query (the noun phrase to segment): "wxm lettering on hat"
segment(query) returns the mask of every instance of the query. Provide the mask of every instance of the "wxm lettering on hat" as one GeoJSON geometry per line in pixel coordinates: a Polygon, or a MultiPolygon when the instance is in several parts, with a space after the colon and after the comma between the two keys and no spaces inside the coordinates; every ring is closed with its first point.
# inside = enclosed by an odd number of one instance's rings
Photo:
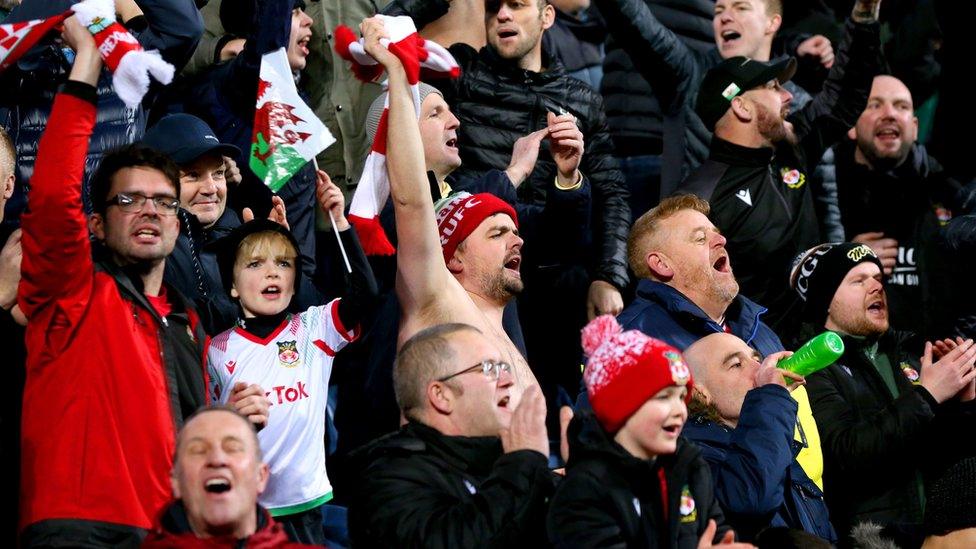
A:
{"type": "Polygon", "coordinates": [[[855,262],[859,261],[865,257],[870,256],[877,256],[872,249],[866,245],[863,244],[850,250],[846,255],[850,260],[855,262]]]}

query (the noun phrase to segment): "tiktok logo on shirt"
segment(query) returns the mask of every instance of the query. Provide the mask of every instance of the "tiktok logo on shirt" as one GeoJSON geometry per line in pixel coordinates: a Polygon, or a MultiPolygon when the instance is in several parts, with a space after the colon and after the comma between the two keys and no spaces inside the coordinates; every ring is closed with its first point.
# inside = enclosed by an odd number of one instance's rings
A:
{"type": "Polygon", "coordinates": [[[295,387],[290,387],[282,385],[273,387],[271,391],[267,391],[266,395],[271,401],[271,405],[281,405],[287,403],[291,403],[308,398],[307,387],[302,381],[298,381],[295,387]]]}
{"type": "Polygon", "coordinates": [[[886,283],[891,285],[906,286],[919,286],[919,278],[914,247],[910,247],[899,246],[897,261],[892,273],[887,279],[886,283]]]}

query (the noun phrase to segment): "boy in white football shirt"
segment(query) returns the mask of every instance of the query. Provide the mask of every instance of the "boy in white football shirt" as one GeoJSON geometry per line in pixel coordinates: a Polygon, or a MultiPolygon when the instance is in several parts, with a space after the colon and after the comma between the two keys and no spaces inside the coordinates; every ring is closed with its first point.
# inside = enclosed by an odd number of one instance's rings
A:
{"type": "Polygon", "coordinates": [[[267,488],[258,500],[285,529],[293,541],[324,545],[321,506],[332,498],[332,488],[326,472],[324,443],[328,386],[335,353],[359,336],[359,322],[371,307],[377,293],[375,281],[357,238],[344,216],[342,194],[320,171],[318,195],[320,206],[335,216],[338,230],[349,258],[353,273],[347,273],[334,236],[324,239],[334,250],[328,262],[335,269],[342,269],[346,288],[339,288],[342,297],[293,315],[287,311],[301,276],[299,245],[286,227],[270,220],[253,220],[240,226],[221,242],[218,259],[225,287],[239,304],[240,314],[237,326],[212,338],[207,354],[212,402],[227,403],[235,393],[253,385],[262,388],[270,403],[267,426],[258,433],[261,449],[271,472],[267,488]]]}

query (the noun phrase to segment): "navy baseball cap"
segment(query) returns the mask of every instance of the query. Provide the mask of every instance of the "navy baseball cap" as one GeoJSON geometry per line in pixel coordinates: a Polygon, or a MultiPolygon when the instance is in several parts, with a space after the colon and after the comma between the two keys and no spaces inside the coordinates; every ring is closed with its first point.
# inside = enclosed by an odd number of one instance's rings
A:
{"type": "Polygon", "coordinates": [[[239,148],[230,144],[221,143],[207,123],[195,116],[183,113],[166,115],[161,119],[145,133],[142,143],[147,146],[167,155],[177,164],[181,166],[185,165],[208,153],[213,153],[238,159],[242,153],[239,148]]]}
{"type": "Polygon", "coordinates": [[[739,55],[725,60],[708,71],[700,86],[695,109],[707,129],[714,131],[715,124],[729,109],[733,98],[744,92],[765,84],[774,78],[781,84],[790,80],[796,71],[796,58],[788,57],[776,62],[763,62],[739,55]]]}

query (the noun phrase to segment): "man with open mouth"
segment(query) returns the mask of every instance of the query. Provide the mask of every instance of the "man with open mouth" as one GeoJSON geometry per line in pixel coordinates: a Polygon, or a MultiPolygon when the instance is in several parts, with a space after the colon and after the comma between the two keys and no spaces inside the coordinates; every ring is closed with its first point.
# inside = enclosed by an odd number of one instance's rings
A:
{"type": "MultiPolygon", "coordinates": [[[[638,284],[635,299],[618,317],[625,329],[637,329],[652,337],[661,339],[683,351],[701,338],[717,333],[727,333],[738,337],[763,357],[785,350],[780,338],[765,322],[765,308],[739,293],[739,288],[726,247],[727,239],[709,220],[710,208],[708,203],[693,195],[686,194],[667,198],[635,222],[628,243],[628,250],[632,271],[642,279],[638,284]]],[[[817,428],[805,388],[799,387],[790,392],[798,407],[794,439],[802,446],[796,458],[810,479],[822,488],[823,461],[817,428]]]]}
{"type": "MultiPolygon", "coordinates": [[[[671,108],[688,108],[694,104],[699,120],[675,124],[689,129],[671,137],[677,151],[694,151],[696,157],[670,181],[671,186],[662,186],[661,197],[677,191],[695,193],[712,204],[711,220],[728,235],[728,252],[738,268],[737,277],[744,294],[770,310],[765,320],[783,334],[780,324],[788,321],[795,297],[784,283],[792,257],[821,240],[810,181],[827,148],[844,137],[844,133],[857,119],[851,115],[864,109],[872,79],[883,67],[877,14],[881,0],[856,0],[846,27],[847,33],[829,72],[823,91],[801,109],[793,109],[792,93],[785,87],[795,71],[791,58],[770,58],[771,41],[782,20],[772,3],[759,0],[716,2],[713,28],[721,62],[692,50],[659,23],[640,0],[608,0],[597,3],[615,34],[622,37],[646,80],[652,85],[658,99],[671,108]],[[709,142],[706,160],[704,147],[682,146],[683,142],[709,142]],[[746,116],[737,106],[755,101],[746,116]]],[[[666,158],[665,168],[677,164],[676,159],[666,158]]]]}
{"type": "Polygon", "coordinates": [[[529,388],[516,405],[514,370],[506,360],[506,354],[483,331],[468,324],[448,323],[428,327],[413,335],[398,352],[393,375],[395,396],[403,418],[400,431],[375,440],[352,455],[357,477],[349,512],[350,537],[355,547],[482,547],[494,540],[511,540],[517,546],[541,547],[546,545],[545,514],[556,476],[548,470],[548,437],[545,424],[546,404],[537,385],[529,388]]]}
{"type": "Polygon", "coordinates": [[[77,52],[67,83],[55,99],[48,126],[41,140],[31,190],[31,208],[22,218],[23,275],[17,299],[28,321],[25,340],[28,351],[23,405],[20,542],[25,547],[41,546],[136,547],[171,496],[167,480],[178,426],[206,400],[204,349],[206,335],[191,303],[163,281],[165,265],[179,233],[180,180],[178,167],[166,155],[142,145],[131,145],[105,155],[93,177],[90,197],[94,211],[86,218],[82,205],[82,184],[86,153],[96,121],[96,87],[103,65],[91,33],[72,17],[65,21],[63,38],[77,52]]]}
{"type": "Polygon", "coordinates": [[[918,120],[915,115],[912,94],[905,84],[893,76],[884,75],[875,77],[867,106],[844,142],[835,147],[840,214],[847,240],[869,245],[881,260],[886,280],[889,320],[895,329],[912,331],[932,339],[963,329],[957,321],[967,300],[961,298],[968,286],[962,277],[969,277],[969,271],[941,245],[941,231],[949,222],[972,209],[972,190],[944,171],[941,165],[918,140],[918,120]]]}
{"type": "MultiPolygon", "coordinates": [[[[437,83],[461,125],[456,129],[462,163],[456,172],[460,176],[474,176],[510,167],[511,151],[523,138],[553,125],[552,119],[575,120],[576,127],[565,131],[582,135],[564,141],[574,147],[557,147],[553,150],[533,145],[538,154],[534,167],[525,172],[516,192],[521,202],[540,208],[561,191],[552,184],[571,189],[586,176],[593,192],[586,212],[593,220],[583,239],[557,233],[565,253],[546,263],[547,269],[536,274],[518,307],[533,366],[570,391],[579,383],[579,370],[564,367],[581,359],[576,335],[588,319],[600,314],[618,314],[624,305],[620,291],[629,284],[623,248],[630,219],[624,180],[614,158],[600,95],[582,82],[568,76],[564,67],[541,46],[544,32],[553,25],[556,10],[544,0],[489,0],[484,4],[486,45],[479,50],[459,41],[448,48],[462,70],[459,79],[437,83]],[[582,157],[577,170],[563,170],[559,149],[576,149],[582,157]],[[533,346],[532,340],[554,344],[533,346]]],[[[412,16],[419,29],[447,13],[448,2],[392,2],[389,7],[412,16]]],[[[544,387],[552,395],[556,385],[544,380],[544,387]]],[[[553,142],[561,136],[554,134],[546,136],[553,142]]]]}
{"type": "Polygon", "coordinates": [[[825,461],[826,497],[831,516],[843,548],[852,527],[861,522],[870,521],[883,526],[893,523],[921,523],[926,478],[937,478],[946,467],[974,452],[967,437],[957,436],[974,428],[973,412],[976,401],[976,347],[971,340],[958,339],[926,342],[916,334],[890,329],[881,261],[869,246],[856,243],[820,244],[797,257],[790,283],[804,301],[803,315],[813,333],[828,329],[842,335],[846,349],[836,363],[807,377],[813,411],[820,429],[825,461]]]}
{"type": "Polygon", "coordinates": [[[264,508],[257,503],[258,496],[266,489],[270,469],[263,459],[255,430],[249,420],[231,408],[211,407],[200,410],[188,420],[178,437],[171,479],[175,500],[162,514],[159,525],[147,538],[142,547],[155,548],[204,546],[211,547],[311,547],[290,542],[285,532],[264,508]]]}

